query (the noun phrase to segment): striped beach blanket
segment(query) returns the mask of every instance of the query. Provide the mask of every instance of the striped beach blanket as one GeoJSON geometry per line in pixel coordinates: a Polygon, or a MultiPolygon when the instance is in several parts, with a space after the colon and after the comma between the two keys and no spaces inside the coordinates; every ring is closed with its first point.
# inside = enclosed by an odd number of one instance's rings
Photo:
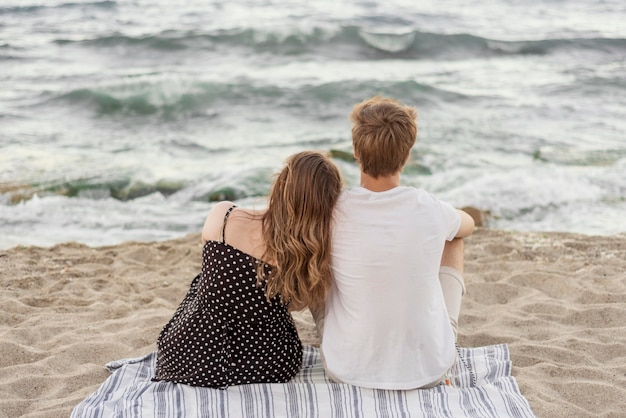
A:
{"type": "Polygon", "coordinates": [[[287,384],[256,384],[233,386],[225,390],[197,387],[167,382],[154,382],[150,380],[154,374],[156,354],[152,353],[144,357],[114,361],[106,365],[112,374],[97,390],[74,408],[71,418],[100,417],[182,417],[284,417],[323,418],[382,417],[386,418],[405,417],[481,417],[535,417],[528,402],[521,394],[515,379],[511,375],[511,363],[507,346],[502,344],[475,348],[460,348],[453,386],[440,386],[426,390],[382,390],[362,388],[346,384],[332,383],[323,371],[318,348],[304,346],[303,366],[299,374],[287,384]]]}

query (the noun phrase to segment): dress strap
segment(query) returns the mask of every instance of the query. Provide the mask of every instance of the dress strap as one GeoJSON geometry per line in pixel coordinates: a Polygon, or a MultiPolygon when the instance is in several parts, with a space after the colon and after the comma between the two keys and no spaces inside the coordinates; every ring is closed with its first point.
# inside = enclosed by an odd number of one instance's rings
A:
{"type": "Polygon", "coordinates": [[[237,207],[236,205],[232,205],[227,211],[225,214],[224,218],[223,225],[221,233],[221,242],[224,243],[225,243],[225,229],[228,218],[230,215],[233,209],[237,207]]]}

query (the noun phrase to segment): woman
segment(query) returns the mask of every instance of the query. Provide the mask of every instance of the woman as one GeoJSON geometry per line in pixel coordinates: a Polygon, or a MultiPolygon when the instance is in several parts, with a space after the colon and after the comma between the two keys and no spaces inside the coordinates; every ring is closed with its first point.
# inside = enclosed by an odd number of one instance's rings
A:
{"type": "Polygon", "coordinates": [[[153,380],[163,380],[192,385],[224,388],[230,385],[266,382],[287,382],[298,372],[301,364],[302,346],[289,311],[316,305],[323,301],[330,284],[330,240],[333,209],[341,188],[341,179],[338,169],[328,158],[317,152],[301,152],[290,157],[272,186],[267,209],[261,211],[238,208],[230,202],[219,202],[210,211],[202,231],[203,252],[202,271],[193,281],[187,295],[159,336],[156,374],[153,380]]]}

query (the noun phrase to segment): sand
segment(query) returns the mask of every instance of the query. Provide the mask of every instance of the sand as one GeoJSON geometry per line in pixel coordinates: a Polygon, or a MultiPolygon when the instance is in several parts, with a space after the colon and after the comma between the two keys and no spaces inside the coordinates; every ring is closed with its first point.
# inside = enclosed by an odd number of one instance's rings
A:
{"type": "MultiPolygon", "coordinates": [[[[109,375],[103,365],[110,360],[143,355],[155,349],[156,337],[179,303],[200,266],[199,234],[179,239],[155,243],[130,242],[114,246],[94,248],[74,243],[62,244],[50,248],[20,247],[0,251],[0,413],[0,417],[68,417],[73,407],[98,387],[109,375]]],[[[538,417],[616,417],[626,415],[626,236],[594,237],[562,233],[515,233],[480,228],[466,243],[466,275],[467,290],[460,321],[459,345],[468,347],[507,342],[512,355],[514,376],[538,417]]],[[[305,311],[294,314],[304,343],[318,343],[310,315],[305,311]]]]}

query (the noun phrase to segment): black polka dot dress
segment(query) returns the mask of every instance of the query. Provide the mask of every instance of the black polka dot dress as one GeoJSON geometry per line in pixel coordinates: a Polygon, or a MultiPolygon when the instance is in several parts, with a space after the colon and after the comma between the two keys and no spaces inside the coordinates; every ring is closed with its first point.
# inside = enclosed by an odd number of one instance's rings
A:
{"type": "MultiPolygon", "coordinates": [[[[276,297],[267,302],[264,285],[257,285],[256,267],[258,260],[222,241],[208,241],[203,248],[203,264],[201,274],[195,277],[186,296],[172,318],[160,333],[157,343],[157,365],[154,381],[162,380],[198,386],[226,388],[230,385],[269,382],[279,383],[289,381],[300,369],[302,358],[302,346],[287,306],[276,297]]],[[[272,268],[265,263],[265,268],[272,268]]]]}

